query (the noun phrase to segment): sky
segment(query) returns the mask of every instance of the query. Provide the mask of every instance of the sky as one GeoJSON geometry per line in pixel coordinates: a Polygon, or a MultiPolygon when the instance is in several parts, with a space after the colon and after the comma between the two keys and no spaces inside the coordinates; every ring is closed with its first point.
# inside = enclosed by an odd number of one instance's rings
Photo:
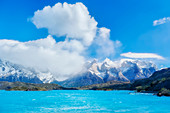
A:
{"type": "MultiPolygon", "coordinates": [[[[79,0],[12,0],[0,0],[0,39],[4,41],[0,43],[0,51],[3,55],[0,56],[6,58],[12,54],[13,56],[9,57],[8,60],[16,60],[14,61],[21,60],[23,62],[20,57],[32,55],[38,58],[33,60],[39,59],[37,56],[42,56],[48,50],[54,52],[53,50],[60,48],[56,53],[56,54],[60,53],[61,57],[68,55],[74,57],[69,59],[70,60],[76,58],[83,62],[87,57],[98,58],[103,58],[108,57],[112,60],[123,57],[129,58],[152,59],[156,62],[167,67],[170,65],[170,50],[169,52],[170,44],[170,0],[144,0],[140,1],[134,0],[79,0]],[[56,9],[51,7],[59,2],[62,3],[66,2],[70,8],[72,4],[80,3],[83,5],[76,5],[75,8],[66,9],[56,6],[56,9]],[[21,46],[33,48],[26,52],[26,54],[21,46]],[[34,50],[40,51],[45,48],[41,54],[37,54],[34,50]],[[10,49],[8,52],[2,47],[6,47],[10,46],[10,49]],[[46,11],[42,8],[49,6],[46,11]],[[16,51],[24,51],[24,52],[20,52],[16,53],[16,51]],[[2,39],[8,39],[5,41],[2,39]],[[11,42],[8,40],[14,40],[11,42]]],[[[52,56],[45,56],[49,59],[53,59],[52,53],[49,54],[52,56]]],[[[64,64],[69,66],[72,62],[64,64]]],[[[77,64],[76,66],[78,67],[83,64],[77,64]]],[[[40,62],[46,58],[38,60],[40,62]]],[[[47,63],[54,62],[52,61],[47,61],[47,63]]],[[[30,61],[34,58],[28,58],[30,61]]],[[[30,66],[29,62],[25,63],[30,66]]],[[[59,57],[58,55],[55,59],[59,57]]],[[[68,70],[69,73],[70,66],[68,70]]]]}

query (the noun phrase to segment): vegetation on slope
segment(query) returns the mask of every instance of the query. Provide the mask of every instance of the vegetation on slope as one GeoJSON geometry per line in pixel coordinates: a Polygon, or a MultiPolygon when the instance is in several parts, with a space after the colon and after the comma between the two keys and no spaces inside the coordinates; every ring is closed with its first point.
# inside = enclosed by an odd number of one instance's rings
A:
{"type": "Polygon", "coordinates": [[[55,90],[74,90],[77,88],[66,88],[61,86],[57,84],[48,84],[50,83],[40,84],[29,83],[17,82],[11,82],[1,81],[0,84],[0,90],[6,90],[11,91],[15,90],[28,91],[40,91],[55,90]]]}
{"type": "Polygon", "coordinates": [[[138,92],[158,92],[157,95],[160,96],[164,95],[165,96],[170,96],[170,68],[165,68],[167,69],[163,69],[154,73],[152,76],[146,79],[140,80],[135,81],[132,85],[132,87],[135,87],[138,92]]]}
{"type": "Polygon", "coordinates": [[[130,82],[126,82],[116,81],[112,80],[114,81],[110,81],[106,83],[96,84],[91,85],[87,86],[79,87],[79,89],[88,90],[117,90],[115,89],[121,90],[122,89],[123,90],[129,87],[130,89],[130,82]]]}
{"type": "Polygon", "coordinates": [[[148,92],[155,93],[159,96],[170,96],[170,68],[165,68],[167,69],[163,69],[159,71],[157,71],[150,77],[145,79],[137,80],[136,81],[132,83],[124,82],[111,81],[106,83],[100,84],[96,84],[79,88],[80,89],[98,90],[136,90],[138,92],[148,92]]]}

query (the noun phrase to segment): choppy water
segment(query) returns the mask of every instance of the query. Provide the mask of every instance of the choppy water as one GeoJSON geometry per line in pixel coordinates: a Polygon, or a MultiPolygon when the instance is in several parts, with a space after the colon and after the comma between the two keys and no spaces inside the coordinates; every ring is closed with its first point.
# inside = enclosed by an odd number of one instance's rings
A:
{"type": "Polygon", "coordinates": [[[131,113],[170,113],[170,97],[160,97],[154,96],[151,94],[146,94],[134,93],[131,91],[95,91],[83,90],[85,91],[77,90],[67,90],[45,91],[28,91],[30,92],[22,91],[5,91],[1,90],[0,93],[0,113],[52,113],[63,113],[67,112],[72,113],[91,113],[95,112],[96,113],[100,112],[105,113],[111,113],[115,112],[124,113],[124,112],[131,113]],[[131,92],[130,94],[128,93],[131,92]]]}

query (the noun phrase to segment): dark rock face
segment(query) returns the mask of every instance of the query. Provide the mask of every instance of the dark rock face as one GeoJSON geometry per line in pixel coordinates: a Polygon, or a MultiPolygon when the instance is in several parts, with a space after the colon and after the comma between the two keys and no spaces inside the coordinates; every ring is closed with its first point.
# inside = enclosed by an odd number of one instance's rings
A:
{"type": "Polygon", "coordinates": [[[128,80],[133,81],[139,77],[141,78],[142,75],[141,74],[139,69],[135,64],[134,67],[129,68],[126,72],[123,72],[123,74],[128,80]]]}
{"type": "Polygon", "coordinates": [[[116,78],[116,76],[112,75],[108,70],[107,72],[106,70],[105,75],[103,79],[104,82],[111,81],[111,80],[115,80],[116,78]]]}
{"type": "Polygon", "coordinates": [[[151,74],[152,74],[157,70],[153,67],[148,68],[150,69],[143,68],[142,70],[145,77],[147,78],[151,76],[151,74]]]}
{"type": "Polygon", "coordinates": [[[122,63],[121,70],[123,68],[127,68],[127,70],[122,72],[122,73],[126,78],[132,82],[138,79],[147,78],[151,76],[153,72],[154,73],[156,70],[156,68],[155,67],[143,68],[139,68],[139,66],[135,63],[129,61],[125,61],[127,62],[122,63]]]}
{"type": "Polygon", "coordinates": [[[129,81],[122,73],[117,71],[117,70],[112,71],[111,69],[110,71],[106,71],[105,75],[103,79],[105,83],[109,81],[116,80],[114,81],[119,81],[128,82],[129,81]]]}
{"type": "Polygon", "coordinates": [[[89,85],[94,84],[103,83],[104,82],[101,78],[96,75],[89,72],[87,73],[83,73],[82,75],[69,79],[59,83],[57,83],[65,87],[77,87],[89,85]]]}

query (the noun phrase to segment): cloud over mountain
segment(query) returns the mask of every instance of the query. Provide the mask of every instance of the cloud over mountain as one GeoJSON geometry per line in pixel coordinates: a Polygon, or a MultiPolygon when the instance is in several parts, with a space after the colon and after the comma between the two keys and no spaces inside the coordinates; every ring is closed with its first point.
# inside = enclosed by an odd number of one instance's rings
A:
{"type": "Polygon", "coordinates": [[[24,65],[25,66],[32,67],[38,69],[42,71],[49,71],[53,73],[57,78],[63,79],[69,75],[72,74],[76,73],[80,71],[82,66],[84,62],[84,57],[80,55],[76,52],[69,52],[68,50],[64,50],[51,36],[48,36],[47,38],[36,40],[35,41],[21,42],[10,40],[0,40],[0,58],[2,58],[11,61],[15,63],[24,65]]]}
{"type": "Polygon", "coordinates": [[[135,53],[129,52],[127,53],[122,53],[121,56],[131,58],[150,58],[155,59],[164,60],[165,58],[159,55],[152,53],[135,53]]]}
{"type": "Polygon", "coordinates": [[[53,6],[54,7],[47,6],[40,10],[36,11],[31,19],[34,25],[38,28],[47,28],[50,35],[45,38],[40,39],[32,41],[25,42],[21,42],[13,40],[0,40],[0,58],[11,61],[11,62],[24,65],[25,66],[32,67],[44,71],[51,71],[58,80],[62,80],[72,76],[81,71],[83,65],[86,59],[90,57],[87,53],[91,48],[92,46],[96,46],[93,48],[97,55],[102,54],[104,56],[108,56],[115,53],[115,48],[120,46],[122,44],[118,41],[114,42],[110,39],[110,29],[104,28],[97,28],[97,21],[90,15],[86,6],[81,3],[72,4],[62,3],[64,4],[58,3],[53,6]],[[64,41],[56,42],[52,35],[59,37],[65,37],[64,41]]]}

